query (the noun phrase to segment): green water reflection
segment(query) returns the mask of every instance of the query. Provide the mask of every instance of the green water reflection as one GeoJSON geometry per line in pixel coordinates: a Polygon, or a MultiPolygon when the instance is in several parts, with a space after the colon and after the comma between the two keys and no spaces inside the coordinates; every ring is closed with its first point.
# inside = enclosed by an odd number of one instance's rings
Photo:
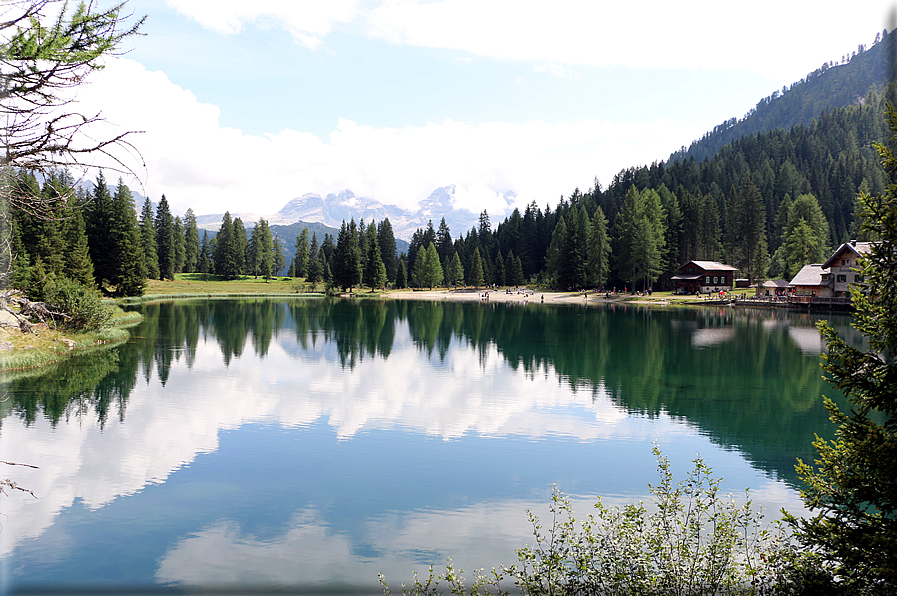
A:
{"type": "MultiPolygon", "coordinates": [[[[722,447],[738,449],[769,474],[796,483],[793,468],[795,457],[812,458],[812,434],[830,435],[831,431],[820,395],[836,395],[823,378],[818,364],[821,347],[814,325],[818,317],[781,311],[722,308],[663,310],[627,307],[585,308],[442,302],[250,299],[246,300],[202,300],[159,303],[142,306],[145,321],[133,330],[131,342],[110,351],[72,360],[36,373],[6,379],[11,398],[2,404],[3,411],[32,424],[41,415],[55,423],[93,412],[101,427],[110,418],[125,420],[129,395],[140,378],[148,383],[154,371],[163,387],[174,362],[192,368],[199,343],[217,343],[225,370],[247,351],[264,360],[273,343],[281,340],[306,352],[320,350],[350,371],[368,357],[389,358],[402,328],[407,328],[407,337],[429,358],[444,363],[452,344],[464,345],[483,355],[495,348],[510,367],[530,375],[552,375],[576,392],[605,394],[626,411],[652,417],[666,414],[687,421],[722,447]]],[[[835,326],[851,335],[848,316],[829,316],[835,326]]]]}

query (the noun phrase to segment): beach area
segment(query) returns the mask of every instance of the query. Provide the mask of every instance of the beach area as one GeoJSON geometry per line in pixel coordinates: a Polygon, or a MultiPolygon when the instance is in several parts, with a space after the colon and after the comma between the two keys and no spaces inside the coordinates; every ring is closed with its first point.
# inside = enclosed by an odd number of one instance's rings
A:
{"type": "MultiPolygon", "coordinates": [[[[391,290],[380,294],[382,298],[413,300],[456,301],[473,301],[530,304],[597,305],[623,302],[630,303],[664,304],[673,302],[666,298],[618,293],[607,296],[602,292],[565,292],[537,291],[526,288],[508,291],[503,288],[494,290],[482,288],[461,288],[458,289],[408,290],[391,290]]],[[[677,297],[691,302],[697,299],[690,297],[677,297]]]]}

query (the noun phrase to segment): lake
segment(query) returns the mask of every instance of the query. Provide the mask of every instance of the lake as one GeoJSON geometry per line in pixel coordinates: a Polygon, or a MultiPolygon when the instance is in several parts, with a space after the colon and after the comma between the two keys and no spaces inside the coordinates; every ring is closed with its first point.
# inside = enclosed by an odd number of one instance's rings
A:
{"type": "MultiPolygon", "coordinates": [[[[1,459],[38,465],[40,469],[4,466],[4,473],[35,493],[0,497],[0,594],[46,589],[116,590],[122,587],[237,587],[275,589],[321,586],[376,590],[379,571],[396,587],[431,563],[442,565],[449,556],[463,569],[515,563],[515,549],[533,541],[525,511],[545,512],[553,483],[572,497],[583,515],[596,494],[611,504],[648,498],[647,485],[658,481],[651,445],[656,441],[681,479],[699,453],[733,494],[749,487],[754,498],[776,517],[780,508],[801,512],[795,459],[813,460],[813,434],[834,435],[820,395],[837,396],[822,377],[816,314],[722,306],[668,310],[620,305],[592,308],[510,304],[320,299],[181,300],[138,307],[145,316],[127,344],[40,371],[5,376],[0,413],[1,459]]],[[[845,315],[822,315],[856,342],[860,341],[845,315]]]]}

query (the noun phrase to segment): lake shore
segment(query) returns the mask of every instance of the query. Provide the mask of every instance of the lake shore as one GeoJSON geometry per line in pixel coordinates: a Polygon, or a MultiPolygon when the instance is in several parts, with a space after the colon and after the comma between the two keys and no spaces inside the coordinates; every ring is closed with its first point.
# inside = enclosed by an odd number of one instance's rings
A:
{"type": "Polygon", "coordinates": [[[474,301],[528,304],[586,305],[595,306],[619,303],[651,305],[714,304],[704,297],[696,298],[692,296],[677,296],[673,298],[666,296],[642,296],[627,294],[615,294],[608,297],[602,292],[565,292],[532,290],[508,291],[504,289],[493,290],[464,288],[450,290],[444,289],[422,290],[391,290],[378,294],[383,298],[406,300],[451,301],[474,301]]]}

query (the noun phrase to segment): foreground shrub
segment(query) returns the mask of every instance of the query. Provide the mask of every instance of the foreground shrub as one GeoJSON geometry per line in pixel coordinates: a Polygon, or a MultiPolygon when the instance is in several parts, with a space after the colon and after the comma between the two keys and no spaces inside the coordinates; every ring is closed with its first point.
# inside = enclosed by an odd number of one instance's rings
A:
{"type": "MultiPolygon", "coordinates": [[[[790,592],[785,583],[796,557],[787,534],[777,522],[766,528],[759,510],[754,509],[747,490],[741,502],[719,493],[719,481],[700,457],[693,460],[694,468],[685,480],[674,485],[669,461],[654,447],[661,484],[649,486],[654,506],[649,510],[642,501],[619,507],[607,507],[599,500],[594,506],[596,512],[579,521],[575,516],[570,499],[554,487],[550,507],[550,525],[544,530],[540,519],[530,511],[526,512],[533,526],[534,544],[517,550],[518,563],[486,574],[476,569],[471,587],[464,588],[463,570],[455,570],[450,561],[444,574],[435,575],[432,566],[425,580],[415,575],[412,586],[401,585],[402,594],[427,595],[446,591],[452,594],[508,594],[501,586],[501,581],[513,582],[521,593],[535,595],[559,594],[642,595],[766,594],[790,592]]],[[[383,576],[379,576],[385,594],[392,594],[383,576]]]]}
{"type": "Polygon", "coordinates": [[[98,291],[67,278],[52,278],[44,289],[43,300],[46,304],[48,309],[54,313],[60,313],[53,316],[56,323],[70,329],[87,330],[96,330],[109,326],[114,312],[113,308],[104,304],[98,291]]]}

